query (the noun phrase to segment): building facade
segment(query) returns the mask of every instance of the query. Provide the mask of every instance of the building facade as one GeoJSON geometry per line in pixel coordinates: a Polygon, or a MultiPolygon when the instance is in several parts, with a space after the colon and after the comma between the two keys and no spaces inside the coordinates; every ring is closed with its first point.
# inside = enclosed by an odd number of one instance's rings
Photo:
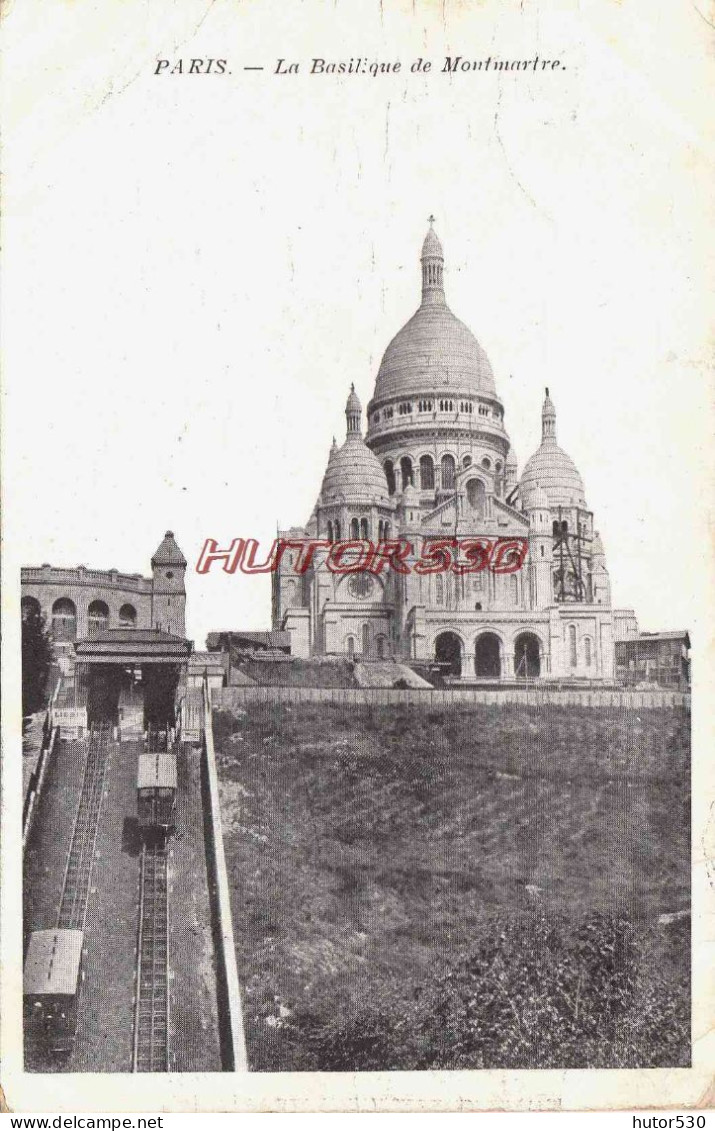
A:
{"type": "Polygon", "coordinates": [[[23,567],[21,571],[21,597],[23,616],[32,606],[42,612],[58,653],[69,652],[75,641],[94,637],[110,629],[153,629],[178,637],[185,636],[185,584],[186,560],[178,546],[171,531],[167,531],[151,560],[151,577],[121,573],[114,569],[106,570],[89,569],[82,565],[72,568],[59,568],[46,564],[39,567],[23,567]]]}
{"type": "Polygon", "coordinates": [[[440,661],[451,675],[462,679],[571,678],[614,680],[614,614],[604,551],[578,470],[557,442],[555,407],[547,389],[542,411],[542,441],[520,475],[489,359],[469,328],[450,311],[444,292],[444,257],[439,238],[430,226],[421,253],[421,306],[385,349],[367,411],[367,432],[362,434],[362,407],[353,387],[346,404],[346,439],[340,447],[333,441],[317,501],[307,525],[279,532],[284,539],[373,540],[405,539],[416,548],[437,538],[520,540],[529,547],[521,569],[508,575],[485,570],[471,574],[398,572],[336,574],[327,567],[328,549],[318,550],[309,571],[296,576],[293,550],[285,555],[273,577],[272,628],[290,632],[294,656],[336,655],[440,661]]]}
{"type": "Polygon", "coordinates": [[[619,683],[630,686],[642,684],[652,684],[676,690],[690,690],[690,639],[687,630],[655,633],[641,632],[623,639],[617,639],[615,649],[616,676],[619,683]]]}

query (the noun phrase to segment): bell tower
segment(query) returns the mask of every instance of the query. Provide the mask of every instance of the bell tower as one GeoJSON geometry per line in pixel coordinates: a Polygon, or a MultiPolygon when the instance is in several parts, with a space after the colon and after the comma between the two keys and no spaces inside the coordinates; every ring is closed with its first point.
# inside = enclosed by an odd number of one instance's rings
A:
{"type": "Polygon", "coordinates": [[[167,531],[160,545],[151,559],[152,575],[152,610],[151,623],[152,627],[179,637],[185,637],[185,575],[187,562],[176,542],[172,531],[167,531]]]}

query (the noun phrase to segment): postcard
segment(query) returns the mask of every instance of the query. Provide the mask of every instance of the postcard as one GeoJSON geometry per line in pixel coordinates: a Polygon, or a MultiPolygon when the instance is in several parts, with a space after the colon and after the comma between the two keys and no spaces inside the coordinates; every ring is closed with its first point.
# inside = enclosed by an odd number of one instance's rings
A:
{"type": "Polygon", "coordinates": [[[712,7],[682,4],[389,0],[368,4],[228,0],[76,5],[29,2],[5,7],[3,314],[2,1090],[8,1111],[490,1111],[708,1109],[713,1070],[712,482],[712,7]]]}

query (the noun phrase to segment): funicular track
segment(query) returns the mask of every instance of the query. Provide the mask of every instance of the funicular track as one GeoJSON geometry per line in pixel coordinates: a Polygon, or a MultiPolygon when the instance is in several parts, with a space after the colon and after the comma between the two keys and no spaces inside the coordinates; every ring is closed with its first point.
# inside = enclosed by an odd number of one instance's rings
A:
{"type": "Polygon", "coordinates": [[[141,856],[134,1033],[132,1071],[137,1072],[167,1072],[169,1067],[168,925],[168,892],[167,871],[168,853],[164,838],[157,842],[144,845],[141,856]]]}
{"type": "Polygon", "coordinates": [[[91,727],[88,737],[88,748],[81,791],[74,822],[71,842],[67,857],[56,927],[84,930],[88,899],[107,770],[110,757],[111,728],[107,723],[91,727]]]}

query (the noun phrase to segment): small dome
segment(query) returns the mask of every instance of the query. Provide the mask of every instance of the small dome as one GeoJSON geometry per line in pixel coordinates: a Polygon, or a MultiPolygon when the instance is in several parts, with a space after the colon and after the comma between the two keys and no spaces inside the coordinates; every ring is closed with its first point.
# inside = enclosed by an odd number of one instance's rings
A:
{"type": "Polygon", "coordinates": [[[521,494],[526,510],[538,505],[533,502],[535,492],[539,491],[546,495],[548,507],[577,505],[586,508],[585,490],[582,479],[571,458],[553,441],[545,441],[526,463],[520,482],[521,494]]]}
{"type": "Polygon", "coordinates": [[[402,492],[402,500],[403,504],[419,505],[419,494],[416,488],[412,482],[409,482],[402,492]]]}
{"type": "Polygon", "coordinates": [[[528,510],[535,505],[532,501],[535,491],[539,488],[545,492],[550,507],[565,506],[574,506],[586,507],[585,491],[582,479],[573,461],[556,442],[556,412],[547,387],[542,410],[542,444],[526,463],[520,482],[520,492],[524,507],[528,510]]]}
{"type": "Polygon", "coordinates": [[[320,492],[322,505],[345,501],[358,501],[386,506],[390,503],[386,478],[382,466],[376,456],[368,449],[360,435],[351,433],[341,447],[330,457],[320,492]]]}
{"type": "Polygon", "coordinates": [[[389,504],[389,494],[384,470],[378,459],[364,442],[361,431],[361,405],[352,384],[345,411],[347,431],[345,443],[338,449],[333,442],[321,488],[320,497],[322,505],[338,502],[358,501],[379,504],[389,504]]]}

